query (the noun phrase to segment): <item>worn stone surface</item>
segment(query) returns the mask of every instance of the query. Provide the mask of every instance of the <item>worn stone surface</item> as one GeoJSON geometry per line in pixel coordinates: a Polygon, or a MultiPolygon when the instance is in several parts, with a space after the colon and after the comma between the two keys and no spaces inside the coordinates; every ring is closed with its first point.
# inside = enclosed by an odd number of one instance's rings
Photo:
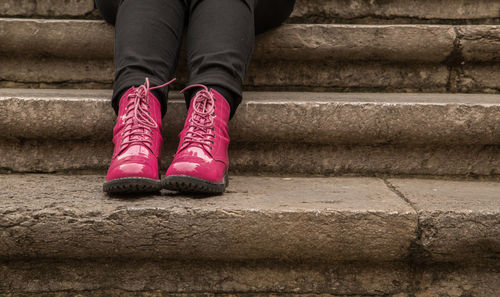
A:
{"type": "Polygon", "coordinates": [[[456,77],[455,78],[454,83],[456,83],[456,91],[463,92],[497,93],[500,93],[500,63],[483,63],[479,64],[466,64],[455,72],[456,77]]]}
{"type": "Polygon", "coordinates": [[[70,20],[17,19],[4,18],[0,21],[0,53],[10,56],[16,56],[37,55],[47,57],[65,57],[90,59],[109,58],[113,58],[114,34],[113,27],[102,21],[70,20]]]}
{"type": "Polygon", "coordinates": [[[419,226],[422,247],[434,260],[443,261],[462,261],[473,258],[498,260],[500,253],[500,183],[494,182],[476,182],[425,180],[391,179],[390,183],[408,200],[419,213],[419,226]]]}
{"type": "Polygon", "coordinates": [[[489,19],[496,19],[500,18],[500,3],[495,0],[481,0],[477,1],[465,0],[395,0],[383,1],[361,0],[297,0],[295,8],[292,17],[293,21],[302,22],[305,20],[321,22],[355,22],[359,23],[372,22],[389,23],[394,20],[398,22],[432,22],[466,20],[480,20],[485,22],[489,19]]]}
{"type": "Polygon", "coordinates": [[[93,84],[99,86],[103,85],[107,88],[111,88],[114,72],[113,61],[108,59],[104,60],[87,60],[63,59],[53,58],[5,57],[0,57],[0,63],[2,66],[0,69],[0,86],[4,87],[10,84],[21,84],[39,87],[50,87],[55,88],[68,87],[78,89],[86,85],[93,84]]]}
{"type": "Polygon", "coordinates": [[[0,275],[4,281],[0,286],[0,297],[71,297],[78,296],[101,297],[115,296],[126,297],[151,297],[174,296],[182,297],[289,296],[345,297],[352,296],[428,297],[433,296],[456,297],[464,296],[495,297],[499,295],[500,270],[496,265],[462,267],[462,266],[441,264],[425,266],[408,266],[402,263],[367,265],[360,263],[337,263],[330,265],[314,263],[303,264],[271,263],[165,262],[136,261],[132,260],[115,262],[97,261],[53,261],[37,260],[0,263],[0,275]]]}
{"type": "MultiPolygon", "coordinates": [[[[458,175],[482,175],[493,176],[500,175],[500,146],[421,146],[411,145],[405,146],[383,145],[376,146],[326,145],[299,143],[292,144],[282,143],[242,143],[232,142],[229,150],[231,171],[242,173],[305,174],[334,175],[349,174],[373,175],[378,173],[387,174],[458,175]]],[[[108,167],[112,153],[113,146],[110,140],[105,142],[93,141],[73,141],[5,140],[0,142],[0,169],[6,171],[22,172],[95,171],[103,172],[108,167]]],[[[176,150],[177,138],[167,138],[163,152],[161,164],[164,170],[168,167],[176,150]]]]}
{"type": "Polygon", "coordinates": [[[20,262],[0,263],[0,276],[6,281],[0,284],[0,293],[8,291],[30,293],[70,290],[74,292],[90,291],[90,296],[94,296],[92,291],[115,290],[124,296],[129,292],[154,291],[161,291],[180,294],[203,292],[247,294],[290,294],[315,294],[355,295],[392,294],[409,290],[410,272],[408,267],[403,263],[370,265],[365,265],[358,263],[336,263],[329,265],[322,263],[274,263],[270,262],[256,263],[226,263],[199,261],[195,262],[184,262],[118,261],[114,262],[96,261],[67,261],[56,263],[44,260],[35,262],[20,262]]]}
{"type": "Polygon", "coordinates": [[[414,25],[358,25],[297,24],[283,26],[257,39],[254,55],[255,59],[330,60],[372,60],[399,61],[440,62],[445,61],[453,49],[453,43],[455,39],[455,33],[452,26],[414,25]]]}
{"type": "MultiPolygon", "coordinates": [[[[343,295],[319,293],[278,293],[270,292],[248,293],[219,293],[207,292],[185,293],[174,293],[156,290],[157,291],[147,291],[133,292],[121,290],[98,290],[94,291],[56,291],[40,293],[0,293],[0,297],[72,297],[76,296],[81,297],[106,297],[110,296],[127,297],[236,297],[240,296],[251,297],[259,297],[263,296],[270,297],[278,297],[282,296],[293,297],[369,297],[374,296],[373,294],[363,295],[343,295]]],[[[409,295],[404,293],[382,295],[389,297],[409,297],[409,295]]]]}
{"type": "Polygon", "coordinates": [[[257,173],[264,172],[287,174],[287,173],[308,174],[352,174],[371,175],[379,173],[386,174],[437,175],[500,175],[500,146],[450,146],[446,147],[432,146],[417,146],[413,145],[403,146],[384,145],[378,146],[349,146],[306,144],[242,144],[240,149],[236,143],[230,151],[231,163],[231,168],[236,171],[257,173]]]}
{"type": "MultiPolygon", "coordinates": [[[[293,24],[284,26],[260,36],[257,40],[253,57],[257,60],[276,59],[309,60],[368,60],[436,62],[443,62],[452,51],[455,33],[451,26],[416,25],[357,25],[293,24]]],[[[113,58],[113,28],[102,21],[10,19],[0,19],[0,52],[12,56],[38,55],[58,57],[87,58],[113,58]]]]}
{"type": "MultiPolygon", "coordinates": [[[[447,21],[468,21],[497,22],[500,17],[500,4],[495,0],[478,0],[474,1],[466,0],[421,0],[417,1],[405,0],[375,1],[363,0],[298,0],[292,15],[292,22],[302,23],[314,21],[321,22],[341,22],[364,23],[368,22],[387,23],[399,22],[412,23],[433,23],[447,21]]],[[[0,15],[7,16],[38,16],[42,17],[63,16],[86,16],[93,10],[93,0],[73,0],[69,2],[65,0],[44,0],[40,1],[30,0],[19,1],[15,0],[5,0],[0,7],[0,15]]],[[[93,13],[92,16],[98,17],[98,13],[93,13]]]]}
{"type": "MultiPolygon", "coordinates": [[[[380,62],[336,62],[328,63],[317,61],[313,63],[306,61],[254,61],[250,65],[244,85],[247,90],[325,91],[374,91],[397,92],[446,92],[450,73],[446,65],[426,64],[395,64],[380,62]]],[[[50,58],[37,59],[25,58],[0,58],[0,87],[17,87],[84,88],[95,86],[110,88],[113,80],[113,64],[111,60],[78,60],[50,58]]],[[[176,75],[179,80],[176,89],[188,83],[185,64],[181,63],[176,75]]]]}
{"type": "MultiPolygon", "coordinates": [[[[121,290],[101,290],[97,291],[71,292],[64,291],[45,293],[12,293],[4,294],[0,293],[0,297],[74,297],[75,295],[79,297],[106,297],[110,296],[127,297],[236,297],[240,296],[251,297],[259,297],[263,296],[274,297],[286,296],[291,297],[369,297],[374,295],[348,295],[326,294],[319,294],[309,293],[305,294],[297,293],[243,293],[245,294],[239,293],[234,294],[228,293],[173,293],[158,291],[150,291],[132,292],[121,290]]],[[[389,297],[409,297],[405,294],[398,294],[394,295],[383,295],[389,297]]]]}
{"type": "Polygon", "coordinates": [[[493,297],[500,295],[500,268],[498,264],[494,264],[490,266],[483,266],[465,265],[459,268],[453,265],[443,265],[442,263],[423,267],[419,274],[415,280],[414,295],[409,296],[424,297],[460,297],[464,296],[493,297]]]}
{"type": "Polygon", "coordinates": [[[499,292],[500,271],[497,264],[477,265],[438,264],[426,265],[400,263],[352,263],[338,262],[329,264],[321,263],[233,262],[221,262],[199,261],[193,262],[132,260],[120,261],[98,260],[70,260],[56,261],[38,259],[34,261],[18,261],[0,262],[0,278],[5,281],[0,283],[0,297],[60,297],[87,296],[96,297],[119,296],[127,297],[136,296],[146,297],[175,296],[183,297],[232,296],[316,296],[320,297],[333,296],[380,296],[403,297],[417,296],[422,297],[434,296],[457,297],[463,296],[496,297],[499,292]]]}
{"type": "Polygon", "coordinates": [[[326,61],[314,63],[310,61],[260,61],[254,60],[250,65],[245,84],[248,89],[266,90],[305,91],[341,91],[354,92],[359,91],[408,92],[447,92],[449,72],[445,65],[437,64],[398,64],[379,62],[334,62],[330,63],[326,61]]]}
{"type": "MultiPolygon", "coordinates": [[[[500,25],[494,26],[459,26],[457,29],[457,33],[459,37],[461,50],[462,54],[466,61],[493,62],[500,62],[500,25]]],[[[500,12],[500,7],[498,11],[500,12]]]]}
{"type": "Polygon", "coordinates": [[[71,16],[73,17],[84,16],[90,13],[94,10],[94,0],[3,0],[0,4],[0,16],[21,16],[25,17],[30,16],[42,16],[46,17],[63,16],[71,16]]]}
{"type": "MultiPolygon", "coordinates": [[[[500,145],[500,95],[460,94],[393,94],[371,93],[308,93],[276,92],[246,92],[237,114],[230,124],[231,137],[234,142],[302,143],[368,145],[393,144],[500,145]]],[[[116,116],[109,106],[110,90],[54,90],[0,89],[0,114],[6,115],[0,119],[0,137],[23,139],[94,140],[110,140],[116,116]]],[[[184,101],[173,91],[163,125],[165,139],[174,140],[184,124],[186,110],[184,101]]]]}
{"type": "Polygon", "coordinates": [[[31,257],[82,258],[107,257],[116,258],[185,259],[203,259],[232,261],[265,259],[334,261],[338,260],[393,261],[407,256],[410,243],[416,237],[416,217],[414,211],[402,200],[389,190],[381,180],[370,178],[297,178],[233,177],[226,195],[199,200],[165,193],[161,196],[134,198],[107,197],[102,191],[103,176],[3,175],[0,196],[4,198],[0,207],[0,258],[6,259],[31,257]]]}

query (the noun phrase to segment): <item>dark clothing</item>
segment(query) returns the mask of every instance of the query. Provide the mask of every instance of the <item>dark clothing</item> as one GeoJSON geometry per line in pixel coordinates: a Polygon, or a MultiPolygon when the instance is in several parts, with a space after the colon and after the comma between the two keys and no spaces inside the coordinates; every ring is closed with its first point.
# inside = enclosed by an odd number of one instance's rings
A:
{"type": "MultiPolygon", "coordinates": [[[[255,34],[280,25],[292,12],[295,0],[96,0],[96,5],[107,22],[116,25],[115,36],[115,81],[112,105],[117,110],[121,95],[130,87],[143,84],[145,77],[149,77],[152,86],[163,84],[173,77],[178,59],[184,29],[187,25],[187,67],[190,75],[188,85],[203,84],[214,88],[227,98],[233,115],[241,100],[242,84],[252,54],[255,34]]],[[[161,102],[163,114],[165,114],[168,88],[152,91],[161,102]]],[[[186,103],[189,104],[192,92],[186,94],[186,103]]]]}

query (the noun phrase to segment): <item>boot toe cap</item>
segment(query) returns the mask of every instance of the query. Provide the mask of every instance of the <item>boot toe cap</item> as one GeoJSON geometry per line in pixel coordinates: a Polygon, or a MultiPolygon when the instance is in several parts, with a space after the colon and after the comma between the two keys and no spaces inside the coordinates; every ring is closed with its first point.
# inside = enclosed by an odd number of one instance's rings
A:
{"type": "Polygon", "coordinates": [[[176,161],[178,162],[173,162],[167,171],[166,176],[172,176],[177,175],[188,176],[197,178],[216,183],[220,183],[223,182],[225,174],[225,165],[221,162],[215,161],[208,163],[204,162],[200,163],[185,161],[176,161]]]}
{"type": "Polygon", "coordinates": [[[157,166],[152,165],[145,162],[127,162],[123,163],[117,164],[112,164],[109,169],[106,178],[107,181],[116,179],[121,178],[127,178],[134,177],[155,179],[159,179],[158,170],[157,166]]]}

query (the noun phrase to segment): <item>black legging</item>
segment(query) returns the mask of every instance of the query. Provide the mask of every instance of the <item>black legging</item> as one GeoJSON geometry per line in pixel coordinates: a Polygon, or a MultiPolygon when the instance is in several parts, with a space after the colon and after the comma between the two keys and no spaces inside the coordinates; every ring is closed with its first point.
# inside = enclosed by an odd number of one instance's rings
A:
{"type": "MultiPolygon", "coordinates": [[[[96,5],[107,22],[115,25],[115,80],[112,104],[117,112],[120,97],[129,87],[143,84],[145,77],[149,77],[152,86],[159,85],[170,80],[174,74],[180,48],[183,30],[187,25],[187,64],[190,75],[188,84],[203,84],[216,89],[229,100],[232,115],[241,101],[242,83],[252,54],[255,34],[280,25],[292,12],[295,0],[96,0],[96,5]]],[[[163,115],[166,110],[168,88],[164,88],[154,93],[161,102],[163,115]]],[[[186,95],[186,102],[188,105],[192,93],[186,95]]]]}

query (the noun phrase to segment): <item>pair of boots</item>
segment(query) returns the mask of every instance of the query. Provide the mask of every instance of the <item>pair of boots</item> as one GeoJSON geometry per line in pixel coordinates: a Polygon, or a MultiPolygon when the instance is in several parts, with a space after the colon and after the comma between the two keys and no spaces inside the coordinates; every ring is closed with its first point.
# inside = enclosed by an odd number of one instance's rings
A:
{"type": "Polygon", "coordinates": [[[114,152],[103,188],[105,192],[112,193],[156,192],[163,188],[180,192],[222,194],[228,183],[228,168],[229,164],[228,153],[229,140],[227,123],[230,115],[230,106],[226,99],[214,89],[209,89],[203,85],[193,85],[180,92],[194,87],[200,89],[192,98],[183,130],[179,133],[180,142],[173,161],[167,171],[165,178],[161,181],[159,173],[159,162],[163,139],[161,135],[162,116],[160,102],[150,91],[164,87],[174,80],[158,87],[151,87],[147,78],[145,84],[138,87],[131,87],[122,97],[120,101],[117,122],[113,131],[114,152]]]}

